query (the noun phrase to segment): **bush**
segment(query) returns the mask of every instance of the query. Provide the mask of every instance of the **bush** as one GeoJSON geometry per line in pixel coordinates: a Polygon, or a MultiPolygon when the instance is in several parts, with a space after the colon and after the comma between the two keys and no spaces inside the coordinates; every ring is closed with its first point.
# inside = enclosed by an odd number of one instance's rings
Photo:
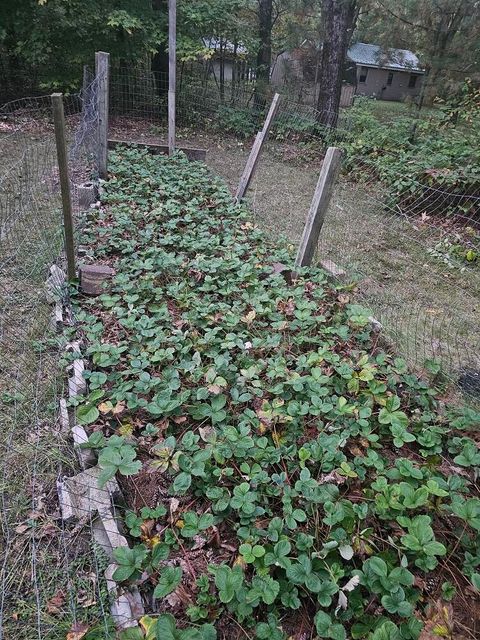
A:
{"type": "Polygon", "coordinates": [[[257,119],[254,111],[247,109],[241,109],[225,105],[221,105],[218,109],[215,115],[215,128],[221,131],[227,132],[241,138],[248,138],[253,136],[257,129],[257,119]]]}
{"type": "Polygon", "coordinates": [[[400,205],[405,212],[417,214],[424,212],[431,214],[480,216],[475,198],[463,198],[460,196],[480,196],[480,154],[477,142],[475,126],[467,127],[453,124],[441,113],[417,121],[414,140],[412,136],[415,120],[410,116],[399,116],[390,122],[378,122],[368,102],[359,100],[350,112],[350,132],[346,137],[347,168],[358,176],[365,172],[377,176],[390,188],[391,205],[400,205]],[[438,190],[443,190],[440,198],[438,190]]]}

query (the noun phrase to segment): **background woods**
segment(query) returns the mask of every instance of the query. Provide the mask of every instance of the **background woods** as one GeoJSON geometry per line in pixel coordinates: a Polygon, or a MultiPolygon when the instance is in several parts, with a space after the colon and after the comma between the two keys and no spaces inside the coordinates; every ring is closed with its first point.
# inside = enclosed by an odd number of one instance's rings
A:
{"type": "MultiPolygon", "coordinates": [[[[480,39],[479,32],[480,3],[475,0],[404,1],[399,3],[392,0],[343,0],[339,2],[303,0],[178,0],[178,61],[183,70],[202,68],[204,78],[214,79],[224,97],[226,84],[238,85],[256,81],[256,96],[266,92],[272,78],[280,75],[283,82],[300,79],[315,82],[314,100],[318,100],[319,110],[338,111],[341,82],[346,78],[344,65],[347,48],[352,41],[372,42],[386,48],[396,47],[411,50],[418,54],[426,73],[421,100],[431,104],[435,96],[457,89],[466,76],[478,80],[480,39]],[[274,68],[284,62],[282,73],[274,68]]],[[[114,4],[106,0],[4,0],[0,7],[0,53],[1,91],[3,100],[55,88],[72,89],[78,86],[82,77],[82,66],[91,60],[94,50],[102,49],[110,52],[119,65],[140,61],[156,72],[167,73],[166,58],[167,0],[120,0],[114,4]]]]}

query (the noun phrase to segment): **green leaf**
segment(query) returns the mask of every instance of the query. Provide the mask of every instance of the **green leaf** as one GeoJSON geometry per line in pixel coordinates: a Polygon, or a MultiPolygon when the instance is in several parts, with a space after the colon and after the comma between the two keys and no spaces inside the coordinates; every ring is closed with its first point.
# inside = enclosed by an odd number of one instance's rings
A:
{"type": "Polygon", "coordinates": [[[153,596],[156,598],[160,598],[164,597],[176,589],[180,583],[182,578],[182,571],[181,567],[167,567],[160,572],[157,585],[154,590],[153,596]]]}
{"type": "Polygon", "coordinates": [[[175,478],[172,487],[172,493],[180,495],[184,495],[191,485],[192,477],[190,473],[184,472],[180,472],[175,478]]]}
{"type": "Polygon", "coordinates": [[[176,632],[176,626],[174,617],[170,614],[161,614],[157,620],[155,627],[157,640],[179,640],[178,636],[176,632]]]}
{"type": "Polygon", "coordinates": [[[215,583],[219,592],[219,598],[221,602],[228,603],[233,599],[235,592],[239,590],[243,582],[243,573],[240,567],[237,565],[232,569],[226,565],[220,565],[214,569],[215,583]]]}
{"type": "Polygon", "coordinates": [[[99,418],[100,414],[96,406],[88,403],[80,406],[76,410],[76,417],[79,424],[84,425],[92,424],[99,418]]]}

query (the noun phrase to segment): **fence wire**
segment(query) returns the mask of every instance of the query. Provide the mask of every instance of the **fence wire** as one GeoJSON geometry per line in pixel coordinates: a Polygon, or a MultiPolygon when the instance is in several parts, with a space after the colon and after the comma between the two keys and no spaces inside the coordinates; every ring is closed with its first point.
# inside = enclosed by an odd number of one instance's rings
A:
{"type": "MultiPolygon", "coordinates": [[[[68,292],[57,271],[64,268],[62,214],[50,96],[7,103],[0,111],[0,420],[1,469],[0,490],[2,549],[0,572],[0,639],[65,638],[69,632],[105,638],[115,637],[107,576],[111,563],[112,540],[117,542],[115,486],[99,491],[95,467],[87,469],[82,480],[90,487],[88,504],[82,501],[82,487],[71,483],[68,493],[75,501],[75,517],[64,518],[69,505],[57,498],[57,484],[80,472],[69,429],[58,418],[58,399],[66,395],[65,364],[71,365],[70,393],[80,393],[85,384],[73,346],[63,355],[72,318],[67,315],[59,323],[66,333],[58,334],[51,317],[56,301],[68,302],[68,292]],[[91,512],[94,505],[109,516],[102,519],[91,512]]],[[[479,254],[480,189],[461,192],[408,178],[408,189],[392,190],[392,176],[380,173],[374,156],[350,153],[363,135],[354,110],[345,109],[339,114],[325,113],[283,97],[248,195],[259,224],[275,236],[283,235],[294,247],[300,239],[326,149],[333,145],[344,149],[345,157],[317,249],[317,259],[331,271],[350,299],[369,306],[383,328],[381,339],[415,369],[435,371],[436,361],[454,388],[478,398],[480,360],[478,316],[479,266],[457,261],[452,245],[479,254]],[[336,128],[327,124],[338,119],[336,128]]],[[[256,94],[254,85],[219,86],[207,78],[183,76],[179,83],[177,99],[177,141],[179,147],[206,148],[208,164],[236,191],[255,133],[261,128],[270,99],[256,94]]],[[[110,88],[110,138],[131,142],[165,144],[167,139],[167,76],[125,67],[112,70],[110,88]]],[[[96,176],[98,79],[87,73],[82,93],[64,98],[68,135],[70,179],[77,235],[96,196],[92,181],[96,176]]],[[[385,138],[377,150],[387,158],[396,156],[385,138]]],[[[130,487],[138,507],[143,503],[142,487],[130,487]]]]}
{"type": "MultiPolygon", "coordinates": [[[[480,284],[480,183],[470,180],[464,190],[445,181],[445,187],[427,167],[421,180],[408,174],[407,159],[404,176],[394,161],[400,152],[389,140],[389,126],[398,126],[401,116],[383,121],[385,137],[376,141],[376,150],[359,151],[365,131],[356,107],[343,109],[337,114],[319,112],[313,107],[283,96],[248,195],[259,223],[274,235],[282,234],[295,245],[299,241],[327,146],[339,146],[344,152],[343,166],[319,241],[317,258],[333,269],[342,284],[348,288],[352,299],[371,308],[373,314],[383,326],[383,334],[390,346],[416,370],[436,376],[437,383],[442,376],[456,388],[476,398],[480,397],[480,329],[478,323],[480,284]],[[384,158],[384,167],[379,169],[378,156],[384,158]],[[333,121],[338,122],[335,128],[327,125],[333,121]]],[[[235,191],[255,135],[262,125],[271,98],[256,96],[254,84],[226,85],[221,92],[218,83],[204,76],[190,77],[184,73],[178,88],[176,113],[178,146],[207,148],[207,161],[235,191]]],[[[167,137],[167,75],[138,69],[121,68],[113,70],[111,79],[110,136],[116,139],[165,144],[167,137]]],[[[409,126],[418,116],[410,107],[409,126]]]]}
{"type": "MultiPolygon", "coordinates": [[[[77,625],[111,624],[103,608],[106,590],[103,570],[107,560],[100,547],[94,547],[90,535],[74,525],[62,522],[57,495],[57,479],[78,473],[69,430],[59,420],[59,399],[66,394],[64,349],[67,337],[57,329],[68,330],[68,306],[63,307],[63,316],[55,317],[53,311],[68,302],[68,289],[61,272],[65,270],[62,210],[51,100],[50,95],[7,102],[0,110],[0,506],[1,511],[0,618],[0,639],[64,638],[77,625]]],[[[85,211],[95,196],[89,183],[96,176],[97,82],[93,78],[79,95],[64,96],[72,202],[76,231],[80,231],[85,211]]]]}

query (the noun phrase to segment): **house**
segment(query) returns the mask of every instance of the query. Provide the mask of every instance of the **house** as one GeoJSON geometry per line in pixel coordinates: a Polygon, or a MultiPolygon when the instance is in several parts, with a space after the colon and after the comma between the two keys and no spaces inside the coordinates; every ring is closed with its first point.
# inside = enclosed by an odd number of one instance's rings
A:
{"type": "Polygon", "coordinates": [[[217,80],[223,77],[223,81],[227,82],[231,82],[235,75],[235,79],[249,80],[254,78],[254,71],[248,60],[248,53],[246,47],[241,43],[235,44],[225,39],[214,37],[203,38],[203,44],[208,54],[205,58],[209,66],[209,71],[217,80]]]}
{"type": "Polygon", "coordinates": [[[384,49],[378,45],[361,43],[355,43],[348,49],[347,60],[353,63],[356,79],[356,95],[362,95],[376,97],[377,99],[399,101],[409,97],[414,98],[420,94],[424,71],[416,55],[409,50],[388,48],[384,49]]]}

